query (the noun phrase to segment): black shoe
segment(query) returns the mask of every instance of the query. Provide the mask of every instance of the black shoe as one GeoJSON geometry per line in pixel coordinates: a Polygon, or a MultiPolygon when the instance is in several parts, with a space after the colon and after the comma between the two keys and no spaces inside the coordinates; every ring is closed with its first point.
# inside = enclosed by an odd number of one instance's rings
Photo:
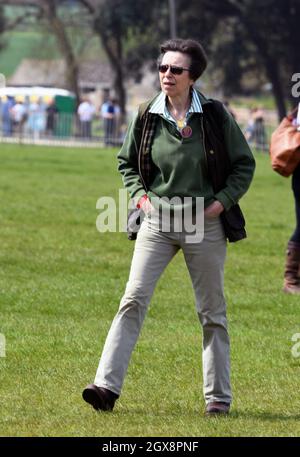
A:
{"type": "Polygon", "coordinates": [[[218,402],[214,401],[216,402],[211,402],[206,405],[205,414],[206,416],[217,415],[224,415],[229,414],[230,407],[230,403],[222,402],[218,402]]]}
{"type": "Polygon", "coordinates": [[[112,411],[116,400],[119,396],[113,392],[105,388],[96,386],[95,384],[89,384],[83,391],[82,396],[84,400],[88,403],[92,405],[95,410],[112,411]]]}

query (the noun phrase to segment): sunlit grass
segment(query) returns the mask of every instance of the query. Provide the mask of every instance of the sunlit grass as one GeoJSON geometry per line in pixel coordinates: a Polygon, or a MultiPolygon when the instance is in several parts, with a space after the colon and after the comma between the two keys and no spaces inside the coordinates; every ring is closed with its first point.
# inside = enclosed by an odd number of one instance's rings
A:
{"type": "Polygon", "coordinates": [[[178,255],[166,270],[157,287],[138,343],[133,355],[122,394],[113,413],[96,413],[81,399],[81,393],[86,384],[93,381],[102,347],[112,319],[118,307],[127,279],[134,244],[121,233],[99,234],[96,229],[96,202],[103,194],[117,198],[122,183],[118,174],[115,150],[71,149],[1,145],[0,216],[0,285],[1,315],[0,332],[6,336],[6,358],[0,358],[1,386],[0,394],[1,404],[0,435],[17,436],[295,436],[300,434],[299,389],[300,360],[292,357],[292,335],[300,331],[300,298],[281,293],[285,246],[294,226],[293,203],[289,180],[277,176],[271,169],[267,155],[256,155],[257,169],[252,187],[241,203],[247,220],[248,239],[228,247],[225,285],[232,352],[232,384],[234,398],[231,417],[209,420],[203,417],[201,354],[201,334],[194,307],[193,293],[182,255],[178,255]]]}

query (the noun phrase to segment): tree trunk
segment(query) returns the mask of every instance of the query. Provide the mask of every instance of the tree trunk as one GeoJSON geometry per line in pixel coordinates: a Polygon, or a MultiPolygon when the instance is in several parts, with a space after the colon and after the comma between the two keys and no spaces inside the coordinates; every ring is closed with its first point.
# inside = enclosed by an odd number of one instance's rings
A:
{"type": "Polygon", "coordinates": [[[265,68],[266,74],[272,85],[272,90],[275,101],[277,107],[277,111],[279,122],[286,114],[286,107],[284,90],[282,82],[280,75],[278,60],[278,56],[274,57],[269,54],[268,50],[265,45],[264,40],[260,40],[257,34],[253,33],[253,28],[250,33],[252,34],[252,40],[256,45],[258,53],[259,52],[265,68]]]}
{"type": "Polygon", "coordinates": [[[66,65],[66,77],[68,84],[68,89],[74,92],[76,96],[78,102],[79,102],[80,96],[78,82],[78,76],[79,72],[77,62],[74,54],[68,37],[66,31],[65,27],[63,23],[57,15],[56,8],[54,0],[44,0],[40,3],[48,20],[52,31],[56,37],[60,50],[64,58],[66,65]]]}
{"type": "Polygon", "coordinates": [[[284,92],[281,80],[279,73],[278,61],[270,56],[265,56],[264,63],[265,61],[265,66],[267,75],[271,82],[272,86],[272,90],[275,100],[277,108],[278,118],[280,122],[285,115],[286,117],[286,106],[284,92]]]}
{"type": "Polygon", "coordinates": [[[124,80],[122,68],[115,68],[114,89],[117,95],[118,102],[120,107],[122,117],[122,121],[125,120],[126,116],[126,93],[124,85],[124,80]]]}
{"type": "Polygon", "coordinates": [[[255,24],[243,17],[243,21],[247,30],[249,36],[251,40],[257,48],[257,52],[260,56],[263,62],[265,68],[266,74],[270,81],[272,85],[272,90],[275,100],[279,121],[286,115],[286,108],[284,91],[282,81],[280,75],[278,60],[278,55],[272,57],[272,53],[268,50],[268,44],[265,39],[260,37],[259,32],[255,26],[255,24]]]}
{"type": "Polygon", "coordinates": [[[265,31],[263,30],[260,36],[260,30],[257,23],[251,17],[246,5],[237,0],[227,0],[228,5],[234,9],[232,11],[244,25],[246,29],[250,39],[257,48],[257,53],[261,58],[265,68],[266,73],[272,85],[272,90],[275,100],[279,121],[286,115],[285,95],[279,68],[278,60],[278,56],[272,49],[272,42],[271,44],[266,40],[265,31]]]}
{"type": "Polygon", "coordinates": [[[114,81],[114,88],[117,94],[118,99],[120,106],[122,116],[122,120],[125,120],[126,112],[126,91],[124,86],[123,59],[123,50],[122,43],[120,35],[116,36],[117,44],[118,65],[116,68],[116,73],[114,81]]]}
{"type": "Polygon", "coordinates": [[[114,73],[113,84],[114,89],[117,96],[121,112],[121,122],[125,121],[126,113],[126,91],[124,85],[123,60],[123,54],[121,38],[116,32],[116,36],[112,39],[107,37],[103,28],[97,26],[97,21],[95,21],[94,30],[98,35],[101,41],[101,44],[105,50],[114,73]]]}

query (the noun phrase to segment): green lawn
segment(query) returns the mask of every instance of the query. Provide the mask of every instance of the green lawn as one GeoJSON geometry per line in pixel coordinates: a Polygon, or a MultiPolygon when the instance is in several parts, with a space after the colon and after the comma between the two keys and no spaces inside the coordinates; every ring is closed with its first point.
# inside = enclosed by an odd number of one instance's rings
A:
{"type": "Polygon", "coordinates": [[[99,197],[105,195],[117,197],[121,181],[116,169],[116,151],[0,145],[1,178],[0,183],[0,301],[1,311],[0,332],[6,336],[6,357],[0,358],[1,385],[0,392],[0,436],[295,436],[300,434],[299,389],[300,359],[292,357],[292,334],[300,332],[300,297],[284,295],[281,291],[286,243],[295,225],[290,181],[271,172],[268,155],[257,155],[257,169],[254,183],[242,202],[247,221],[248,239],[229,246],[226,273],[226,292],[232,351],[232,383],[234,399],[230,418],[203,418],[201,359],[201,336],[194,306],[193,293],[182,255],[178,255],[170,265],[159,282],[140,338],[132,359],[122,394],[113,413],[97,413],[82,400],[81,393],[86,384],[93,381],[102,347],[112,319],[117,310],[127,278],[134,243],[129,241],[123,233],[98,233],[95,223],[98,213],[96,203],[99,197]]]}

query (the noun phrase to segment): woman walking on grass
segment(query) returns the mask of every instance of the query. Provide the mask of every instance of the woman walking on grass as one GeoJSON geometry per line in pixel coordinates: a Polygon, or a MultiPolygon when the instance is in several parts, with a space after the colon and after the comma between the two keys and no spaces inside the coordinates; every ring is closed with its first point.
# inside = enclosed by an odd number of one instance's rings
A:
{"type": "Polygon", "coordinates": [[[125,186],[146,215],[137,236],[130,273],[125,292],[107,337],[94,382],[84,389],[83,398],[97,410],[112,410],[116,400],[120,395],[131,355],[139,335],[154,288],[164,269],[180,249],[182,249],[194,290],[198,316],[203,330],[203,388],[206,405],[205,415],[229,413],[231,401],[229,338],[227,324],[223,282],[226,247],[226,240],[236,241],[245,237],[244,220],[237,203],[247,190],[252,180],[255,164],[252,154],[245,139],[236,122],[220,102],[209,100],[194,88],[194,84],[206,68],[207,59],[201,45],[193,40],[171,39],[162,45],[158,67],[161,92],[136,115],[128,130],[123,146],[118,156],[119,167],[125,186]],[[159,214],[165,203],[155,203],[156,197],[170,199],[176,197],[185,207],[185,198],[191,198],[193,217],[197,216],[194,203],[201,197],[204,201],[204,239],[191,238],[185,227],[179,231],[175,229],[176,212],[180,206],[169,205],[171,217],[169,229],[164,231],[161,216],[153,218],[154,213],[159,214]]]}

